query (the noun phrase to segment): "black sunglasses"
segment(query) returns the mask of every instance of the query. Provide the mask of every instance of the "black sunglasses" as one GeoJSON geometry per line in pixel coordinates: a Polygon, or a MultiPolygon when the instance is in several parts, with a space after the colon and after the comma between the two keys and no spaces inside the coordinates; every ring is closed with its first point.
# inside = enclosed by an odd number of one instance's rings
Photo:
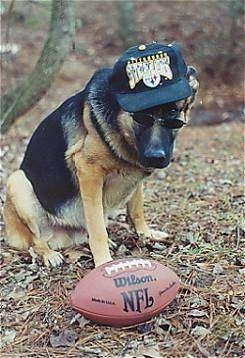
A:
{"type": "Polygon", "coordinates": [[[161,125],[169,129],[177,129],[182,127],[187,124],[187,123],[179,119],[169,118],[160,118],[153,116],[153,115],[141,112],[137,112],[139,113],[130,113],[130,116],[138,123],[147,127],[151,127],[154,123],[156,120],[161,125]]]}

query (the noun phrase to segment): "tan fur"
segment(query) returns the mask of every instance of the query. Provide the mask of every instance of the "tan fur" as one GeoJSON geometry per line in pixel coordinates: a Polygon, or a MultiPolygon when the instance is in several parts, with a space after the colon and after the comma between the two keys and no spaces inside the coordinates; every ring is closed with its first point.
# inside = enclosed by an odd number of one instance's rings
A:
{"type": "Polygon", "coordinates": [[[62,255],[59,253],[50,249],[47,243],[48,237],[43,235],[48,233],[45,224],[45,216],[42,215],[42,210],[33,191],[31,183],[27,179],[23,171],[22,170],[18,170],[9,177],[7,184],[7,198],[4,207],[4,217],[9,245],[21,249],[27,249],[32,247],[36,253],[42,256],[46,265],[56,266],[62,262],[62,255]]]}
{"type": "Polygon", "coordinates": [[[17,248],[21,250],[23,249],[27,249],[30,247],[32,240],[33,235],[27,226],[23,224],[23,222],[19,217],[15,209],[15,207],[10,198],[8,194],[4,205],[4,219],[6,227],[7,236],[9,245],[17,248]]]}
{"type": "MultiPolygon", "coordinates": [[[[85,139],[82,150],[74,154],[74,162],[76,167],[84,209],[90,246],[96,266],[112,259],[110,255],[108,244],[108,237],[105,224],[104,213],[109,207],[103,207],[103,202],[109,206],[111,196],[115,200],[118,190],[118,186],[111,183],[111,185],[104,185],[106,182],[106,178],[114,173],[114,178],[117,177],[122,169],[121,163],[112,156],[105,144],[101,141],[88,116],[86,116],[85,125],[88,133],[85,139]],[[105,189],[103,194],[103,185],[105,189]]],[[[126,171],[132,171],[132,165],[126,165],[123,169],[126,171]]]]}
{"type": "Polygon", "coordinates": [[[127,206],[128,212],[128,214],[130,218],[134,224],[136,232],[140,236],[144,235],[146,237],[150,237],[151,235],[150,231],[145,221],[144,216],[143,206],[144,202],[143,191],[143,185],[141,182],[137,187],[135,192],[132,197],[127,206]]]}

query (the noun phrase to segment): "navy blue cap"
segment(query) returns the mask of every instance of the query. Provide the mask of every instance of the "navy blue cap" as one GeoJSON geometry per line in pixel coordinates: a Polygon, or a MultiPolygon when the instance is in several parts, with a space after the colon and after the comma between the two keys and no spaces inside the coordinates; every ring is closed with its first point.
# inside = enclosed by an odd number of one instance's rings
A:
{"type": "Polygon", "coordinates": [[[114,65],[112,75],[110,79],[111,88],[114,93],[119,104],[122,109],[128,112],[135,112],[156,106],[180,100],[188,97],[192,94],[192,90],[187,79],[187,67],[181,53],[179,45],[175,44],[167,45],[156,43],[149,44],[131,47],[122,55],[114,65]]]}

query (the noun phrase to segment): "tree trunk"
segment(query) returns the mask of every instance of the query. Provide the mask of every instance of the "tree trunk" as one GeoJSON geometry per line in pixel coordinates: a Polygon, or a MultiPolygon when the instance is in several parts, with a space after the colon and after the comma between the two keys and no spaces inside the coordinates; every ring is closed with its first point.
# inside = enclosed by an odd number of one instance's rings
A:
{"type": "Polygon", "coordinates": [[[75,31],[75,25],[73,7],[74,2],[70,0],[53,0],[49,32],[48,37],[38,61],[37,62],[33,71],[23,82],[20,86],[3,95],[1,102],[2,124],[2,133],[5,133],[19,116],[23,114],[37,103],[47,91],[50,87],[53,81],[55,76],[59,71],[63,63],[66,56],[71,50],[72,39],[75,31]]]}
{"type": "Polygon", "coordinates": [[[122,41],[125,48],[138,44],[137,43],[136,27],[135,22],[135,12],[134,1],[130,0],[122,0],[124,1],[119,1],[116,3],[118,14],[118,29],[119,37],[122,41]]]}

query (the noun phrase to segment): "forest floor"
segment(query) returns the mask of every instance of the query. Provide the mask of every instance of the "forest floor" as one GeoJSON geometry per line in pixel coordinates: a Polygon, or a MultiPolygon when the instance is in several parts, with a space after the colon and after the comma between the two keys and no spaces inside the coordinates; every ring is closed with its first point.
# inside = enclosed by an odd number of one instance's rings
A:
{"type": "MultiPolygon", "coordinates": [[[[114,259],[130,255],[158,260],[172,268],[180,276],[182,283],[181,288],[175,300],[158,316],[148,324],[122,329],[104,327],[84,319],[69,307],[69,296],[77,281],[93,268],[92,258],[87,244],[76,249],[62,250],[66,259],[63,267],[51,270],[43,267],[39,260],[31,257],[28,253],[17,251],[2,244],[1,259],[1,293],[2,297],[1,330],[2,357],[154,357],[242,357],[243,346],[244,302],[244,270],[245,259],[241,252],[244,247],[242,224],[243,176],[242,145],[242,124],[236,121],[217,126],[199,127],[188,127],[184,129],[178,139],[173,163],[165,171],[158,171],[146,181],[145,187],[146,199],[145,207],[147,220],[152,226],[169,232],[169,238],[164,243],[145,247],[139,247],[134,233],[126,229],[121,223],[125,218],[123,212],[119,217],[119,221],[112,224],[109,229],[110,236],[116,244],[112,247],[114,259]]],[[[27,141],[26,128],[22,137],[18,131],[18,141],[14,130],[4,138],[3,153],[3,161],[5,166],[4,183],[10,171],[17,167],[27,141]]]]}
{"type": "MultiPolygon", "coordinates": [[[[243,126],[238,117],[229,122],[230,108],[236,106],[231,92],[224,94],[221,88],[210,86],[210,92],[201,93],[199,98],[206,107],[201,114],[208,120],[210,114],[213,121],[223,124],[212,126],[191,126],[183,129],[177,140],[173,163],[164,170],[155,172],[145,183],[145,208],[147,220],[152,227],[169,232],[169,237],[164,243],[141,247],[132,231],[127,230],[124,224],[125,214],[121,214],[109,228],[109,234],[114,244],[112,248],[114,258],[133,256],[156,259],[172,268],[181,278],[181,288],[175,300],[159,315],[149,323],[129,328],[117,329],[98,325],[84,319],[69,307],[69,297],[78,280],[93,268],[92,258],[87,244],[75,249],[62,250],[66,262],[61,268],[51,269],[43,267],[41,261],[27,253],[9,248],[3,241],[0,255],[1,269],[1,358],[28,357],[38,358],[45,357],[157,358],[166,357],[182,358],[205,357],[242,357],[244,350],[244,280],[245,270],[243,216],[243,126]],[[206,111],[214,104],[220,109],[211,113],[206,111]]],[[[74,92],[82,88],[96,69],[114,62],[119,51],[108,43],[107,54],[103,53],[105,46],[100,37],[106,32],[100,28],[91,30],[95,13],[86,11],[88,25],[78,33],[81,48],[66,60],[61,72],[48,92],[34,108],[16,122],[7,135],[2,137],[1,151],[3,164],[2,181],[0,190],[1,200],[5,200],[5,188],[7,176],[19,166],[26,146],[33,131],[41,120],[74,92]]],[[[7,55],[5,73],[2,83],[3,89],[20,82],[33,68],[45,38],[44,24],[47,28],[47,20],[38,12],[34,13],[43,22],[42,28],[26,29],[23,24],[16,24],[11,39],[22,47],[17,56],[7,55]]],[[[4,225],[1,220],[4,238],[4,225]]]]}

